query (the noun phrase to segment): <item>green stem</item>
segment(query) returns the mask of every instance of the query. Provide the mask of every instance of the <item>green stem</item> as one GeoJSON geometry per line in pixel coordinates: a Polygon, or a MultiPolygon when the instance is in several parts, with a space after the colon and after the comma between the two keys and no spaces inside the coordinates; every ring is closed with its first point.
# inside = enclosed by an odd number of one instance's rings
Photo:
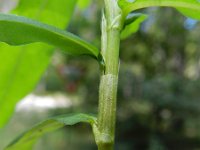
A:
{"type": "Polygon", "coordinates": [[[96,138],[97,145],[99,150],[113,150],[114,145],[115,131],[116,109],[116,104],[117,88],[118,80],[119,58],[120,33],[122,22],[121,15],[121,11],[118,6],[117,4],[117,0],[105,0],[105,16],[103,13],[102,26],[102,50],[101,52],[105,62],[105,69],[101,76],[100,86],[99,93],[99,102],[98,125],[98,135],[96,138]]]}

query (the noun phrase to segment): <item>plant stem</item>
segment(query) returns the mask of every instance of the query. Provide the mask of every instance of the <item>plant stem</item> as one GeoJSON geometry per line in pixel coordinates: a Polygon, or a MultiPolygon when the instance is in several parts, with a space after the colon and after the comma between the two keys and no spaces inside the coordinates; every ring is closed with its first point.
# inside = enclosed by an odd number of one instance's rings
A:
{"type": "Polygon", "coordinates": [[[99,93],[99,101],[98,124],[98,130],[99,134],[96,138],[97,145],[99,150],[113,150],[114,145],[115,131],[116,109],[116,105],[117,87],[118,81],[119,59],[119,50],[120,40],[121,20],[121,12],[119,6],[118,8],[117,0],[105,0],[105,16],[103,13],[102,24],[102,50],[101,52],[105,62],[105,69],[102,74],[101,77],[99,93]]]}

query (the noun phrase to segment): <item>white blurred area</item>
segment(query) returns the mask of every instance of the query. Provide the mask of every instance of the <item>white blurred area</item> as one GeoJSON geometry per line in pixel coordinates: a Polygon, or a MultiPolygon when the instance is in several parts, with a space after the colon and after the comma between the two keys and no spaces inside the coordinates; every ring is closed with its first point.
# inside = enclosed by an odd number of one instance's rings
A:
{"type": "Polygon", "coordinates": [[[39,96],[40,95],[31,94],[26,97],[17,104],[16,108],[16,112],[20,112],[35,111],[46,111],[51,109],[68,108],[72,106],[73,105],[71,100],[67,96],[60,93],[56,93],[58,94],[51,95],[39,96]]]}
{"type": "Polygon", "coordinates": [[[0,0],[0,12],[6,13],[13,9],[14,7],[15,9],[15,7],[18,2],[18,0],[0,0]]]}

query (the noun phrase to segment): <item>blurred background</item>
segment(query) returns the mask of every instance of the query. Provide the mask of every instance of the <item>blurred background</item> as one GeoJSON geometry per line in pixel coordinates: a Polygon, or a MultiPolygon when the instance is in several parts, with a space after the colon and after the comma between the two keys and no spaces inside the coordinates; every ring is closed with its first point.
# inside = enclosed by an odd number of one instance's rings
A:
{"type": "MultiPolygon", "coordinates": [[[[142,24],[138,32],[127,39],[121,42],[120,61],[121,66],[119,76],[118,99],[117,124],[116,129],[116,150],[200,150],[200,58],[200,23],[189,18],[184,17],[174,9],[168,8],[151,8],[138,11],[150,15],[142,24]]],[[[74,58],[57,51],[54,55],[48,69],[41,79],[36,89],[16,106],[16,110],[8,125],[1,131],[0,140],[0,150],[20,133],[47,117],[74,112],[97,113],[98,101],[99,68],[97,63],[92,59],[88,57],[84,57],[74,58]]],[[[87,150],[97,150],[93,137],[90,126],[83,124],[79,124],[72,127],[67,127],[52,133],[47,134],[35,146],[34,150],[78,150],[82,149],[87,150]]],[[[94,0],[86,6],[78,5],[67,29],[67,30],[74,33],[95,44],[100,47],[100,29],[101,5],[98,0],[94,0]]],[[[0,0],[0,11],[5,12],[14,4],[7,0],[0,0]]]]}

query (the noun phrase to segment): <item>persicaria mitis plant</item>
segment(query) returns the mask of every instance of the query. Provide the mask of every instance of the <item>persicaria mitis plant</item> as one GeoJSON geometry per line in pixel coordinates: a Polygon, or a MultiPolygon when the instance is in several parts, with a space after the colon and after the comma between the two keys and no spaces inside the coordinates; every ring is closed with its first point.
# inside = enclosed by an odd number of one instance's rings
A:
{"type": "Polygon", "coordinates": [[[117,93],[119,66],[119,60],[120,40],[126,38],[138,29],[139,24],[147,18],[149,14],[135,13],[135,11],[140,9],[157,6],[168,7],[172,7],[176,9],[184,15],[191,18],[200,20],[200,2],[197,0],[104,0],[104,6],[102,9],[101,34],[101,48],[91,44],[77,36],[62,29],[69,23],[69,19],[76,5],[77,0],[50,0],[46,3],[41,0],[34,0],[34,3],[27,0],[20,0],[18,5],[12,12],[12,14],[0,14],[0,41],[3,42],[0,46],[0,58],[9,57],[0,67],[0,112],[1,116],[0,125],[2,128],[10,117],[17,102],[26,95],[31,92],[37,82],[48,65],[54,50],[51,46],[58,48],[62,51],[74,56],[87,55],[99,62],[101,75],[99,89],[99,100],[98,113],[96,116],[85,114],[69,114],[50,118],[40,123],[21,135],[14,141],[7,146],[5,150],[31,149],[37,140],[44,134],[67,125],[73,125],[82,122],[89,123],[92,127],[96,143],[99,150],[114,150],[115,132],[117,93]],[[14,78],[13,82],[9,82],[8,76],[12,75],[13,70],[15,70],[14,78]],[[19,60],[16,71],[15,60],[19,60]],[[22,85],[27,87],[23,89],[22,85]],[[29,75],[32,77],[30,81],[29,75]],[[40,43],[46,43],[46,45],[40,43]]]}

